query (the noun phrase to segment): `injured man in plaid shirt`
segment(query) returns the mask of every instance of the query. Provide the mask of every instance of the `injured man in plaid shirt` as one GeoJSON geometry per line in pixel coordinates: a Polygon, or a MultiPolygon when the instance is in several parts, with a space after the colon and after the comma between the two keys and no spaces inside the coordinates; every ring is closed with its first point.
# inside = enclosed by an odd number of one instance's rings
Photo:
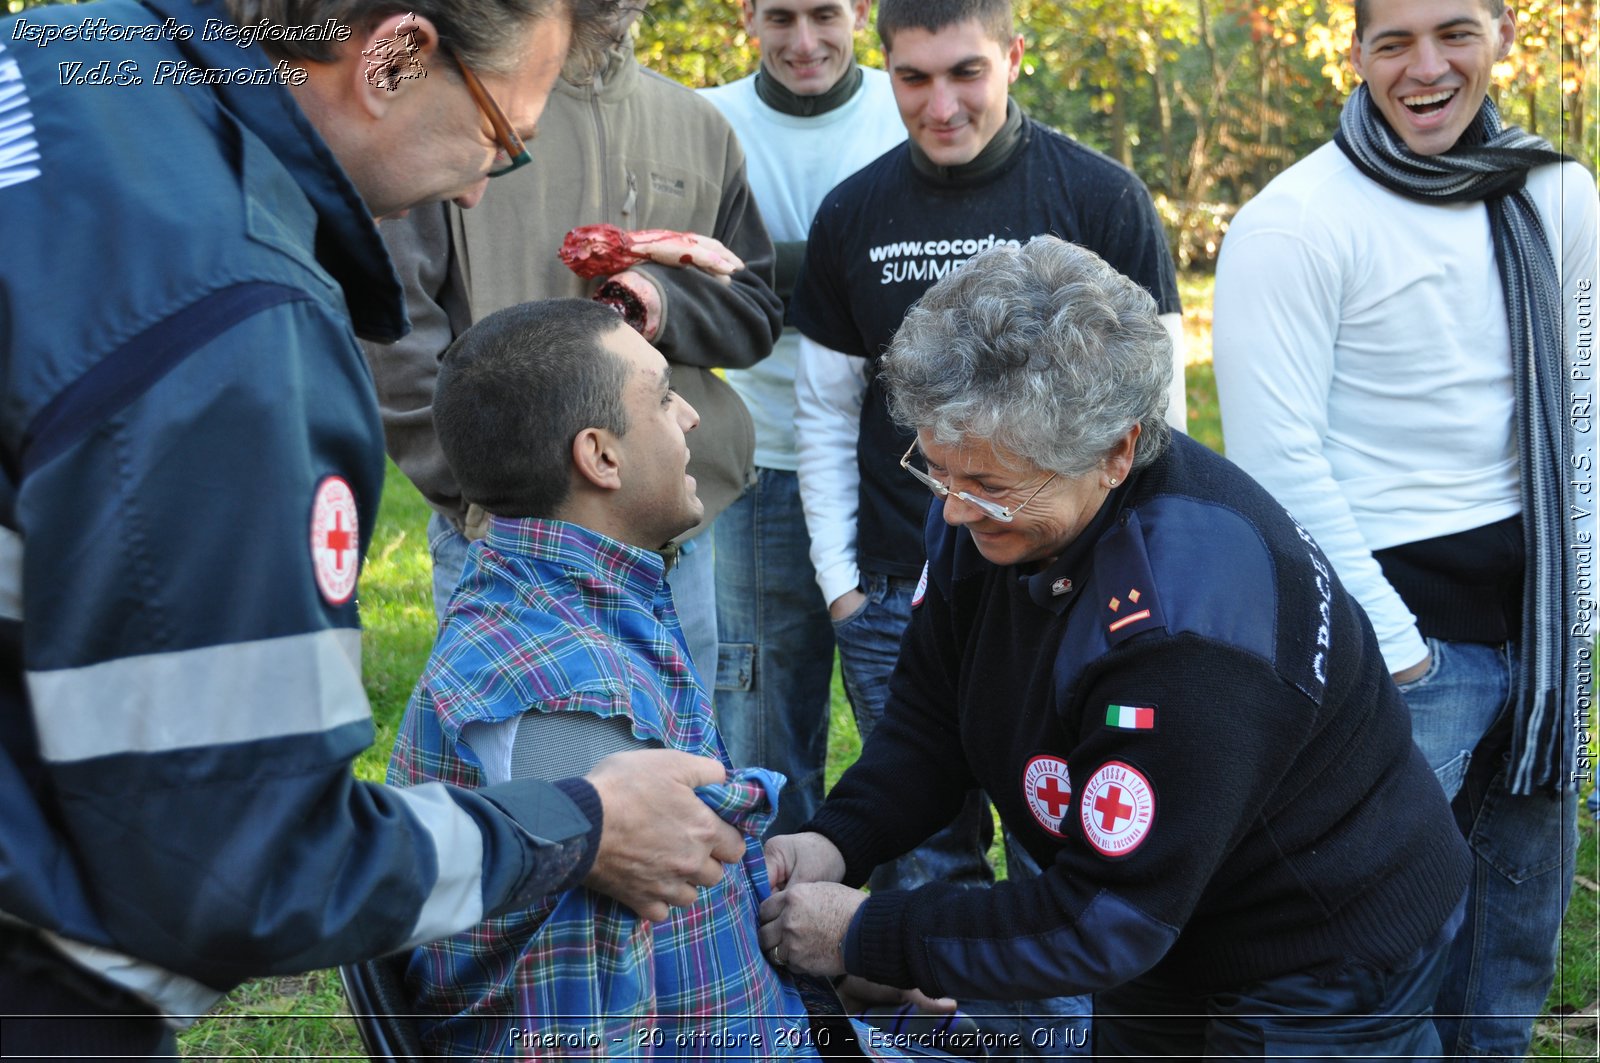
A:
{"type": "MultiPolygon", "coordinates": [[[[699,424],[697,412],[672,390],[667,361],[613,312],[596,302],[569,299],[521,304],[485,317],[445,353],[433,405],[438,436],[466,497],[493,514],[488,536],[475,543],[401,727],[388,776],[394,784],[441,781],[470,788],[527,776],[554,779],[581,774],[609,753],[661,746],[727,761],[703,684],[690,663],[664,575],[671,541],[701,518],[686,436],[699,424]]],[[[769,889],[759,839],[774,813],[782,776],[745,768],[699,793],[747,838],[745,860],[662,922],[649,922],[609,897],[581,888],[530,900],[530,905],[414,952],[405,977],[430,1050],[457,1058],[783,1059],[841,1055],[884,1059],[947,1054],[937,1049],[963,1045],[964,1021],[942,1013],[917,1015],[894,989],[896,1022],[870,1027],[844,1015],[828,983],[804,984],[760,953],[757,910],[769,889]],[[918,1024],[919,1037],[903,1036],[906,1021],[918,1024]]],[[[954,1005],[921,999],[916,1002],[943,1013],[954,1005]]]]}

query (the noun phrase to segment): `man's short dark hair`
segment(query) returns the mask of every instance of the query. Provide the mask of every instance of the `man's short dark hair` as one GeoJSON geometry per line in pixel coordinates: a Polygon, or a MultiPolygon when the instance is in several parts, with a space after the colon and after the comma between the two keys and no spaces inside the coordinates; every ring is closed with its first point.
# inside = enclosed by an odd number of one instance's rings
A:
{"type": "MultiPolygon", "coordinates": [[[[356,30],[365,29],[394,14],[414,13],[434,23],[443,41],[460,60],[478,72],[506,73],[516,64],[513,46],[521,42],[528,24],[556,13],[568,12],[573,32],[570,69],[598,69],[603,53],[615,40],[615,21],[619,0],[226,0],[230,20],[245,27],[270,22],[273,28],[319,25],[330,19],[356,30]]],[[[269,35],[262,38],[262,46],[272,57],[313,62],[332,62],[341,41],[282,41],[269,35]]]]}
{"type": "Polygon", "coordinates": [[[877,19],[878,34],[885,50],[891,50],[893,34],[902,29],[921,29],[931,34],[953,25],[970,20],[977,20],[990,38],[1004,45],[1009,45],[1015,34],[1012,0],[880,0],[877,19]]]}
{"type": "MultiPolygon", "coordinates": [[[[1355,37],[1360,41],[1364,36],[1369,16],[1369,0],[1354,0],[1355,37]]],[[[1497,19],[1504,13],[1506,6],[1503,0],[1482,0],[1483,6],[1493,19],[1497,19]]]]}
{"type": "Polygon", "coordinates": [[[573,441],[584,428],[598,427],[622,436],[628,427],[624,397],[629,367],[603,346],[604,337],[626,324],[612,309],[587,299],[560,299],[519,304],[490,314],[469,328],[445,352],[436,385],[433,412],[436,434],[465,499],[502,518],[551,518],[567,498],[571,487],[573,441]]]}

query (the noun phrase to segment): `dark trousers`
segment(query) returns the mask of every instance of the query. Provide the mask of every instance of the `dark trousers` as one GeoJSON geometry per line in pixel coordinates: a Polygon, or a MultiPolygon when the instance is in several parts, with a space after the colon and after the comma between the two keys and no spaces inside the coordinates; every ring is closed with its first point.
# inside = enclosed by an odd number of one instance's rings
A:
{"type": "Polygon", "coordinates": [[[66,1057],[87,1061],[135,1057],[179,1058],[173,1029],[134,998],[86,973],[63,969],[39,957],[15,949],[9,952],[0,950],[0,1058],[8,1062],[66,1057]]]}
{"type": "Polygon", "coordinates": [[[1198,995],[1173,982],[1147,976],[1095,996],[1093,1031],[1096,1059],[1246,1059],[1283,1061],[1324,1060],[1331,1057],[1397,1060],[1436,1060],[1443,1054],[1431,1010],[1444,976],[1449,946],[1464,916],[1464,901],[1432,941],[1390,971],[1354,963],[1277,977],[1232,991],[1198,995]]]}

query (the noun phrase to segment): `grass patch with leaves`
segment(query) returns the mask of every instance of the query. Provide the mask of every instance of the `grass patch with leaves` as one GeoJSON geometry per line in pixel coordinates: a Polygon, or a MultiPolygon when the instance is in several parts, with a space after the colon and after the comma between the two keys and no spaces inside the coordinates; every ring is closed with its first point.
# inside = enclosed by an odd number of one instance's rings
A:
{"type": "Polygon", "coordinates": [[[1571,900],[1563,923],[1555,983],[1546,1006],[1548,1015],[1536,1024],[1532,1055],[1545,1058],[1600,1060],[1600,999],[1596,999],[1600,978],[1600,843],[1600,827],[1581,809],[1579,817],[1580,841],[1571,900]]]}

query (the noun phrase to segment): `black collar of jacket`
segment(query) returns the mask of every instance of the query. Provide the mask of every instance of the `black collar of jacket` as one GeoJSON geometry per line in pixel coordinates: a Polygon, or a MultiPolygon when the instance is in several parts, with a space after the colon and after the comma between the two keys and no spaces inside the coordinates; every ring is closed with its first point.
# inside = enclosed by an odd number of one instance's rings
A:
{"type": "Polygon", "coordinates": [[[932,183],[954,187],[972,186],[988,182],[1011,164],[1020,154],[1031,138],[1031,129],[1022,110],[1015,100],[1008,98],[1006,120],[994,136],[971,161],[955,166],[942,166],[935,163],[918,147],[914,140],[908,142],[909,157],[914,171],[932,183]]]}
{"type": "Polygon", "coordinates": [[[1029,596],[1037,606],[1061,614],[1072,604],[1089,581],[1094,550],[1103,538],[1122,523],[1121,517],[1138,476],[1131,473],[1128,480],[1111,490],[1093,519],[1067,546],[1061,555],[1039,572],[1019,577],[1026,582],[1029,596]]]}
{"type": "Polygon", "coordinates": [[[775,78],[768,76],[764,69],[758,69],[754,82],[754,88],[759,98],[770,107],[780,113],[797,117],[816,117],[837,109],[849,101],[864,83],[864,73],[858,64],[854,64],[833,86],[818,95],[804,96],[794,93],[775,78]]]}

